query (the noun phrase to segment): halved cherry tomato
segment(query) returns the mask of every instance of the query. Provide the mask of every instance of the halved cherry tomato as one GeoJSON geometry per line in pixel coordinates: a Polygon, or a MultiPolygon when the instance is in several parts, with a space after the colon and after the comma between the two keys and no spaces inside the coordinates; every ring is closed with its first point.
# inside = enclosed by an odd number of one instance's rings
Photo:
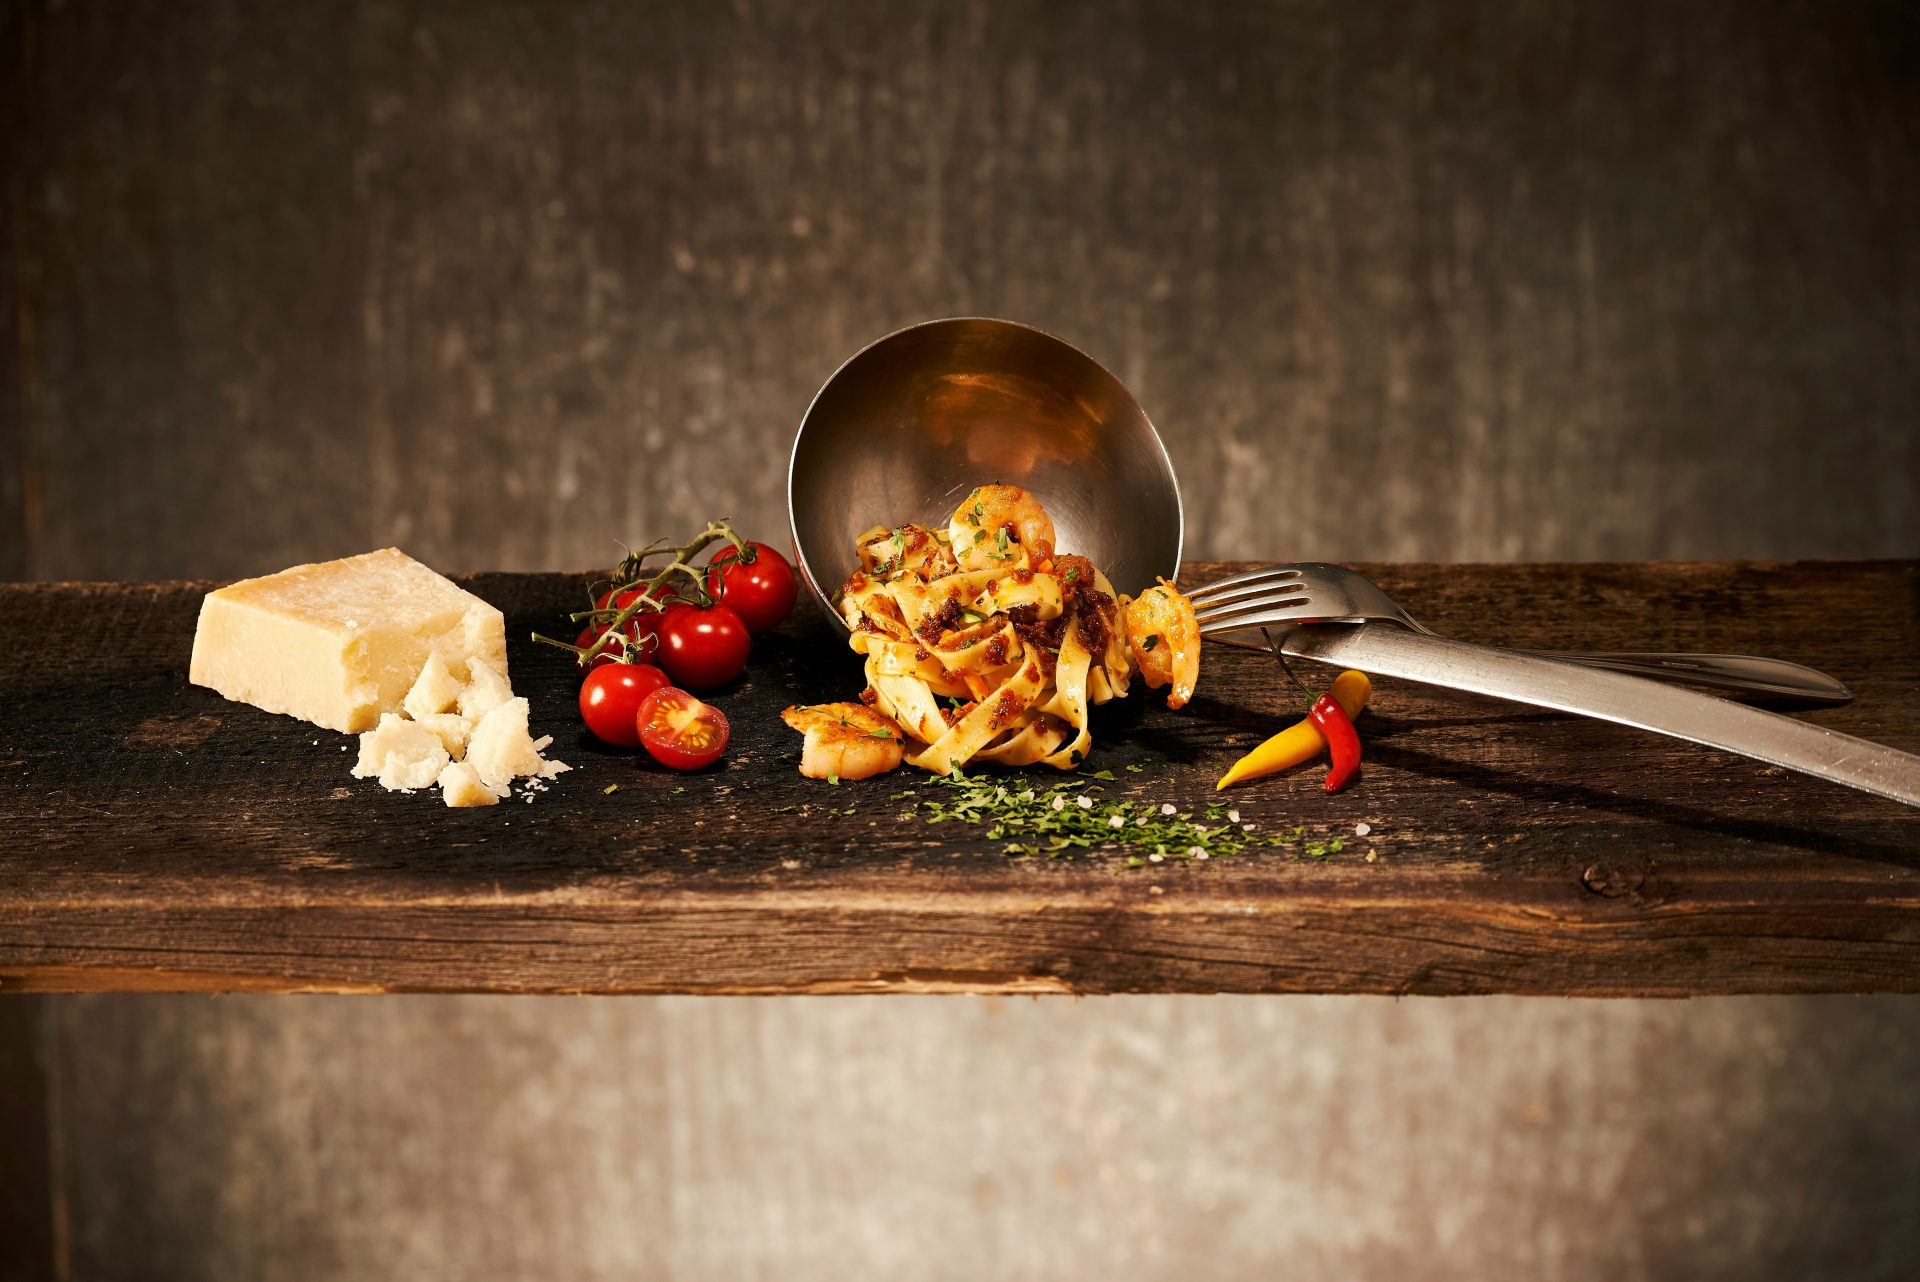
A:
{"type": "Polygon", "coordinates": [[[781,554],[763,543],[749,541],[744,552],[737,552],[730,547],[713,558],[707,566],[706,585],[709,594],[735,611],[753,635],[777,627],[792,610],[798,592],[793,569],[781,554]]]}
{"type": "Polygon", "coordinates": [[[658,661],[676,685],[700,690],[720,686],[736,677],[745,666],[751,640],[745,624],[734,610],[722,604],[703,609],[686,603],[674,603],[661,614],[657,630],[660,642],[658,661]]]}
{"type": "Polygon", "coordinates": [[[637,720],[639,737],[646,749],[657,761],[674,769],[695,770],[711,764],[723,754],[729,738],[729,723],[722,712],[681,689],[666,687],[649,693],[639,706],[637,720]]]}
{"type": "Polygon", "coordinates": [[[584,721],[595,736],[614,746],[635,747],[641,743],[637,720],[638,710],[650,694],[668,685],[668,677],[653,665],[617,663],[594,667],[588,674],[579,692],[579,707],[584,721]]]}

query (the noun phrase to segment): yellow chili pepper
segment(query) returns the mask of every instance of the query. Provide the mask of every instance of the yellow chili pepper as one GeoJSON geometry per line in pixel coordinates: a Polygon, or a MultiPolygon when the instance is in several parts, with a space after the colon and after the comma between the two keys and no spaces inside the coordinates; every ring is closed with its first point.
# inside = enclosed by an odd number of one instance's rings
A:
{"type": "MultiPolygon", "coordinates": [[[[1234,763],[1216,785],[1218,791],[1240,781],[1273,773],[1312,759],[1327,749],[1325,739],[1309,719],[1304,719],[1272,737],[1234,763]]],[[[1357,718],[1370,700],[1372,689],[1370,679],[1362,672],[1347,669],[1336,677],[1329,692],[1350,718],[1357,718]]]]}

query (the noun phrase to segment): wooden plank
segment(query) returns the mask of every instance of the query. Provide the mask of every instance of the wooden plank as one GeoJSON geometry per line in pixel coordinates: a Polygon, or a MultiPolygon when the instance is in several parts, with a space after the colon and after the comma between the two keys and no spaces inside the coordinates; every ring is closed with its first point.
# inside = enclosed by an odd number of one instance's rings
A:
{"type": "MultiPolygon", "coordinates": [[[[736,728],[730,757],[708,774],[677,776],[596,746],[576,727],[566,657],[516,639],[514,679],[575,769],[536,802],[462,813],[348,778],[351,739],[224,701],[182,679],[201,584],[28,586],[0,589],[5,706],[0,708],[0,823],[31,836],[0,851],[0,984],[17,989],[469,990],[638,992],[1157,991],[1656,994],[1920,989],[1920,813],[1859,793],[1628,730],[1386,681],[1367,720],[1368,768],[1360,785],[1327,799],[1309,770],[1234,792],[1246,820],[1349,843],[1324,862],[1282,852],[1133,869],[1112,853],[1058,861],[1007,857],[977,829],[903,819],[904,774],[834,788],[798,777],[778,708],[858,688],[857,660],[812,616],[763,641],[739,686],[717,696],[736,728]]],[[[1722,648],[1817,661],[1854,686],[1858,700],[1808,719],[1910,748],[1920,746],[1914,563],[1366,567],[1420,617],[1452,633],[1530,645],[1577,638],[1600,647],[1722,648]]],[[[1210,648],[1200,696],[1180,715],[1140,698],[1101,713],[1092,766],[1116,771],[1107,791],[1197,805],[1224,764],[1289,714],[1295,703],[1262,655],[1210,648]]],[[[579,588],[568,575],[487,575],[469,582],[508,611],[513,638],[559,614],[579,588]]],[[[1194,565],[1195,583],[1233,566],[1194,565]]]]}

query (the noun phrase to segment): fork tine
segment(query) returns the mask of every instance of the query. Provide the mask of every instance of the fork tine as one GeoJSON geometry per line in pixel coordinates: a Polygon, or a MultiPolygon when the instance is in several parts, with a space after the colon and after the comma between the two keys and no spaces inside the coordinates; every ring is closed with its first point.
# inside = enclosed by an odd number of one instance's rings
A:
{"type": "Polygon", "coordinates": [[[1298,569],[1281,566],[1266,566],[1209,582],[1193,589],[1185,595],[1197,600],[1225,589],[1258,583],[1276,583],[1299,578],[1301,573],[1298,569]]]}
{"type": "Polygon", "coordinates": [[[1235,602],[1250,602],[1257,598],[1307,592],[1309,588],[1295,575],[1291,574],[1285,577],[1259,580],[1233,586],[1195,601],[1197,611],[1213,611],[1235,602]]]}
{"type": "Polygon", "coordinates": [[[1251,600],[1229,604],[1218,609],[1197,614],[1196,618],[1202,632],[1242,629],[1285,620],[1298,620],[1310,617],[1311,599],[1302,592],[1286,593],[1276,592],[1251,600]]]}
{"type": "Polygon", "coordinates": [[[1306,599],[1302,598],[1295,602],[1282,604],[1269,608],[1252,610],[1244,614],[1234,613],[1224,617],[1203,621],[1200,626],[1200,633],[1206,637],[1217,637],[1221,634],[1245,631],[1264,627],[1318,621],[1319,617],[1308,612],[1306,599]]]}

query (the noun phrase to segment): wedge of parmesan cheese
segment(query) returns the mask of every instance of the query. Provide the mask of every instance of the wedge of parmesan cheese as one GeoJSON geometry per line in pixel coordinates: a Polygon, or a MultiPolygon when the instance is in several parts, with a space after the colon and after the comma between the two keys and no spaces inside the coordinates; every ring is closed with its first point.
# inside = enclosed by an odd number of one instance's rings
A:
{"type": "Polygon", "coordinates": [[[451,679],[467,684],[477,662],[505,687],[507,666],[502,612],[396,549],[389,548],[335,561],[293,567],[277,574],[239,582],[209,594],[201,608],[190,667],[190,679],[229,698],[349,734],[377,726],[383,714],[399,711],[430,656],[437,656],[451,679]]]}

